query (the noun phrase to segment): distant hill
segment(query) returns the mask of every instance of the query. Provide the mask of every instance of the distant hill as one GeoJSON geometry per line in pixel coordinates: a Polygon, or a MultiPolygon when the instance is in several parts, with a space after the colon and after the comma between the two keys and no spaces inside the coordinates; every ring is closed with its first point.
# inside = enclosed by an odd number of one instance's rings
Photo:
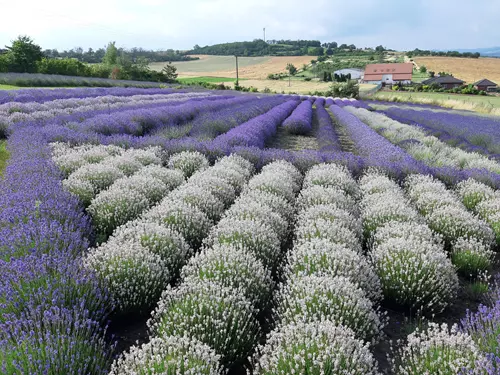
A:
{"type": "Polygon", "coordinates": [[[459,49],[456,51],[463,52],[471,52],[473,53],[478,52],[484,57],[500,57],[500,47],[490,47],[488,48],[468,49],[459,49]]]}
{"type": "Polygon", "coordinates": [[[269,55],[274,56],[319,56],[325,53],[320,41],[309,40],[287,41],[273,41],[255,40],[253,41],[226,43],[202,47],[197,45],[188,53],[192,54],[219,55],[259,56],[265,56],[269,55]]]}

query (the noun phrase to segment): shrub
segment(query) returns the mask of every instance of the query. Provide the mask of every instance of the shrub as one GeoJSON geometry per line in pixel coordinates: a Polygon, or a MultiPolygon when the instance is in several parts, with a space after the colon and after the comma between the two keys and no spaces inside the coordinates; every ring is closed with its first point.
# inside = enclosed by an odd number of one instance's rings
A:
{"type": "Polygon", "coordinates": [[[296,246],[290,251],[285,268],[285,273],[289,278],[293,275],[300,276],[314,275],[319,276],[331,276],[329,277],[342,276],[347,278],[354,284],[364,291],[371,300],[376,302],[382,300],[382,292],[379,280],[371,264],[368,263],[364,256],[343,246],[324,239],[314,239],[296,246]]]}
{"type": "Polygon", "coordinates": [[[338,188],[317,186],[313,186],[306,189],[302,190],[297,200],[296,205],[299,211],[308,209],[311,207],[318,205],[333,205],[339,208],[354,214],[357,214],[357,209],[355,201],[341,190],[338,188]]]}
{"type": "Polygon", "coordinates": [[[105,236],[109,236],[115,228],[127,222],[136,218],[149,207],[149,203],[146,197],[142,194],[136,191],[132,190],[118,188],[116,189],[112,188],[99,194],[91,203],[87,211],[92,218],[93,224],[97,232],[105,236]]]}
{"type": "Polygon", "coordinates": [[[261,222],[250,220],[238,220],[231,218],[224,218],[219,223],[212,231],[206,241],[207,246],[212,246],[218,244],[224,244],[236,246],[250,252],[263,262],[266,267],[272,268],[278,259],[280,252],[280,241],[278,237],[269,226],[261,222]]]}
{"type": "Polygon", "coordinates": [[[215,197],[223,203],[225,208],[229,207],[234,201],[236,197],[236,193],[234,187],[228,182],[222,178],[212,175],[209,170],[205,172],[195,173],[189,180],[189,184],[191,184],[207,190],[215,197]]]}
{"type": "Polygon", "coordinates": [[[495,235],[497,245],[500,245],[500,198],[495,198],[495,199],[483,201],[476,206],[476,210],[481,217],[489,224],[493,231],[495,235]]]}
{"type": "Polygon", "coordinates": [[[104,338],[105,334],[101,328],[99,323],[94,321],[84,312],[76,312],[72,309],[53,307],[40,307],[27,313],[23,318],[10,320],[1,326],[0,335],[0,363],[2,363],[2,374],[59,374],[63,373],[70,374],[102,374],[108,370],[113,349],[104,338]]]}
{"type": "Polygon", "coordinates": [[[218,177],[228,182],[235,189],[235,193],[238,194],[240,193],[247,182],[247,178],[243,169],[238,167],[233,164],[232,168],[226,165],[217,164],[210,169],[210,175],[213,176],[218,177]]]}
{"type": "Polygon", "coordinates": [[[341,276],[332,277],[312,275],[308,276],[292,277],[287,284],[282,284],[277,297],[277,305],[274,311],[275,318],[281,326],[301,322],[318,322],[327,319],[335,322],[353,330],[358,338],[365,340],[369,340],[378,336],[383,325],[374,309],[371,301],[367,298],[365,293],[348,279],[341,276]]]}
{"type": "Polygon", "coordinates": [[[214,222],[218,221],[224,211],[224,204],[217,198],[208,191],[208,189],[192,184],[188,184],[181,186],[169,194],[169,199],[183,202],[197,208],[201,211],[206,214],[208,218],[214,222]]]}
{"type": "Polygon", "coordinates": [[[296,193],[300,190],[301,182],[302,184],[303,177],[299,170],[295,166],[289,162],[284,160],[278,160],[270,163],[266,165],[262,168],[261,173],[269,173],[271,174],[283,172],[287,175],[292,179],[293,189],[296,193]]]}
{"type": "Polygon", "coordinates": [[[62,184],[65,189],[71,193],[77,196],[82,203],[85,207],[89,206],[92,200],[96,196],[96,191],[94,185],[88,181],[75,178],[71,178],[62,181],[62,184]]]}
{"type": "Polygon", "coordinates": [[[177,154],[171,156],[168,162],[168,167],[182,171],[187,178],[191,176],[197,171],[203,170],[209,167],[209,163],[205,156],[198,152],[188,151],[184,151],[177,154]]]}
{"type": "Polygon", "coordinates": [[[493,189],[486,185],[473,179],[468,179],[457,184],[456,191],[465,206],[470,210],[474,210],[478,204],[486,200],[494,199],[495,195],[495,191],[493,189]]]}
{"type": "Polygon", "coordinates": [[[490,269],[494,260],[495,254],[490,247],[479,241],[473,238],[459,238],[452,244],[451,259],[452,263],[454,264],[460,274],[465,277],[476,277],[481,274],[490,269]]]}
{"type": "Polygon", "coordinates": [[[295,199],[295,194],[294,187],[290,178],[282,178],[283,176],[276,175],[272,174],[267,174],[261,173],[250,180],[248,184],[248,190],[258,190],[271,193],[286,199],[289,202],[293,202],[295,199]]]}
{"type": "Polygon", "coordinates": [[[417,331],[409,335],[407,344],[403,348],[399,350],[399,356],[398,360],[393,361],[393,369],[395,374],[407,375],[408,374],[435,374],[452,375],[474,369],[477,361],[481,360],[483,356],[480,352],[470,336],[466,334],[458,332],[458,328],[455,324],[450,330],[446,324],[440,325],[430,322],[427,331],[417,331]]]}
{"type": "Polygon", "coordinates": [[[361,253],[362,247],[355,233],[347,227],[336,225],[332,225],[331,221],[319,218],[314,221],[311,221],[300,223],[296,229],[296,243],[300,244],[311,241],[315,239],[324,239],[336,244],[340,244],[358,253],[361,253]]]}
{"type": "Polygon", "coordinates": [[[154,207],[143,215],[143,220],[155,222],[161,225],[179,232],[184,238],[191,248],[195,250],[199,248],[203,240],[208,234],[213,223],[201,210],[186,203],[178,200],[171,200],[167,196],[160,204],[154,207]]]}
{"type": "Polygon", "coordinates": [[[303,188],[308,188],[317,185],[324,187],[339,188],[354,198],[358,198],[360,193],[358,185],[349,172],[344,166],[333,164],[320,164],[312,167],[306,174],[303,188]]]}
{"type": "Polygon", "coordinates": [[[262,375],[285,374],[323,374],[321,373],[360,375],[378,375],[377,365],[367,345],[355,338],[352,330],[330,321],[310,323],[297,322],[297,324],[285,326],[278,330],[272,331],[269,335],[265,345],[260,345],[253,357],[254,374],[262,375]]]}
{"type": "Polygon", "coordinates": [[[500,344],[498,340],[498,337],[500,333],[500,303],[495,300],[492,306],[480,305],[476,313],[468,310],[465,318],[461,320],[462,331],[471,336],[475,343],[482,352],[490,354],[500,358],[500,344]]]}
{"type": "Polygon", "coordinates": [[[219,362],[221,357],[215,353],[213,349],[197,340],[187,337],[165,336],[161,338],[152,338],[151,341],[140,346],[133,346],[128,352],[121,355],[113,364],[109,375],[138,375],[163,374],[173,374],[186,375],[190,374],[211,375],[218,375],[224,372],[219,362]]]}
{"type": "Polygon", "coordinates": [[[260,190],[247,190],[243,195],[239,197],[238,202],[239,205],[249,204],[255,202],[259,202],[263,205],[267,206],[274,212],[280,215],[286,222],[290,223],[294,216],[294,209],[292,205],[284,198],[268,192],[260,190]]]}
{"type": "Polygon", "coordinates": [[[228,365],[247,356],[258,339],[260,332],[259,324],[255,317],[255,311],[250,302],[237,291],[227,287],[223,287],[219,284],[206,281],[186,284],[182,284],[179,288],[173,289],[169,287],[163,292],[158,306],[152,314],[152,318],[147,322],[152,334],[159,337],[172,336],[187,336],[199,340],[214,349],[216,353],[221,355],[223,364],[228,365]]]}
{"type": "Polygon", "coordinates": [[[170,271],[165,266],[160,256],[153,253],[137,243],[130,243],[125,246],[111,242],[91,250],[84,260],[84,265],[97,274],[104,286],[108,288],[117,306],[117,311],[122,314],[133,313],[144,313],[150,311],[151,306],[158,300],[164,287],[169,282],[171,275],[170,271]]]}
{"type": "Polygon", "coordinates": [[[234,219],[239,220],[253,220],[251,221],[261,222],[270,227],[280,240],[283,241],[287,238],[288,232],[288,222],[270,208],[258,201],[248,201],[241,203],[238,201],[223,215],[226,220],[234,219]]]}
{"type": "Polygon", "coordinates": [[[161,180],[151,176],[137,175],[117,180],[107,191],[118,190],[134,192],[145,197],[150,205],[152,205],[158,202],[168,194],[169,190],[169,186],[165,184],[161,180]]]}
{"type": "Polygon", "coordinates": [[[192,258],[182,271],[182,278],[185,283],[195,283],[200,280],[216,282],[224,286],[232,288],[239,291],[255,306],[264,307],[269,300],[274,286],[270,271],[266,269],[260,260],[256,258],[253,254],[237,246],[229,244],[219,244],[210,249],[206,249],[192,258]]]}
{"type": "Polygon", "coordinates": [[[137,171],[136,176],[143,176],[148,178],[152,178],[161,180],[166,186],[169,192],[174,189],[181,185],[185,182],[185,178],[182,172],[175,170],[165,168],[158,165],[152,164],[154,165],[149,165],[143,168],[138,172],[137,171]]]}
{"type": "Polygon", "coordinates": [[[108,244],[112,243],[123,247],[134,246],[138,244],[161,258],[164,263],[165,268],[173,275],[177,275],[187,259],[191,256],[192,250],[184,239],[181,234],[170,228],[168,228],[157,223],[140,221],[135,220],[130,222],[123,226],[117,228],[113,234],[108,240],[108,244]]]}
{"type": "Polygon", "coordinates": [[[122,171],[125,176],[130,176],[139,171],[143,166],[140,162],[132,158],[130,154],[126,155],[123,155],[110,158],[105,160],[102,164],[108,164],[115,167],[121,171],[122,171]]]}
{"type": "Polygon", "coordinates": [[[91,183],[97,193],[106,189],[110,186],[117,180],[124,177],[123,172],[113,165],[101,163],[99,164],[91,164],[85,165],[80,168],[69,176],[69,180],[77,179],[91,183]]]}
{"type": "Polygon", "coordinates": [[[386,300],[399,306],[409,308],[415,311],[421,310],[425,313],[440,313],[455,298],[458,287],[458,279],[454,268],[444,251],[436,245],[402,238],[392,238],[374,247],[370,255],[376,272],[379,277],[384,295],[386,300]]]}

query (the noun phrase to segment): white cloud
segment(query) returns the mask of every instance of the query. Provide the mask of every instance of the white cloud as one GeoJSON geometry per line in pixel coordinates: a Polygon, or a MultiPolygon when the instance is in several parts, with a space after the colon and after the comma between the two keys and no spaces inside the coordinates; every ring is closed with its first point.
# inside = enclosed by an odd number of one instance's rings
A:
{"type": "Polygon", "coordinates": [[[7,44],[19,34],[31,35],[43,48],[101,47],[111,40],[116,40],[119,46],[130,47],[188,49],[195,44],[204,45],[229,41],[248,40],[262,37],[262,28],[266,27],[267,39],[315,39],[367,46],[383,45],[394,48],[467,48],[492,46],[498,43],[500,33],[496,19],[500,11],[500,2],[495,0],[415,0],[409,1],[389,0],[316,0],[311,2],[295,0],[282,1],[274,0],[99,0],[74,1],[60,0],[46,0],[42,3],[35,0],[12,1],[0,0],[0,9],[7,11],[0,22],[0,45],[7,44]]]}

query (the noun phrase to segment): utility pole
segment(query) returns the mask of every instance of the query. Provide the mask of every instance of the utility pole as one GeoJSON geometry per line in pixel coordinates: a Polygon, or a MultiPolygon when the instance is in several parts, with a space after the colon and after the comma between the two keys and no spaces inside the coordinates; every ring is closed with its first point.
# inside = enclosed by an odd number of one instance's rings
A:
{"type": "Polygon", "coordinates": [[[238,57],[239,56],[235,55],[236,61],[236,87],[240,86],[239,85],[239,79],[238,64],[238,57]]]}
{"type": "Polygon", "coordinates": [[[264,26],[263,30],[264,36],[264,42],[266,42],[266,29],[264,26]]]}

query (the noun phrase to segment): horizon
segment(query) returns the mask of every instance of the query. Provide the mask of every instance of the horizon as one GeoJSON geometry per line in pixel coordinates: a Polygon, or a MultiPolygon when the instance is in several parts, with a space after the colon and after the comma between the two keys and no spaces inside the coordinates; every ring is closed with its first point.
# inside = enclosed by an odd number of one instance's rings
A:
{"type": "Polygon", "coordinates": [[[84,9],[77,3],[68,3],[61,0],[47,0],[43,7],[31,0],[19,4],[0,0],[0,6],[8,7],[10,12],[24,16],[5,18],[0,25],[0,46],[8,45],[19,35],[28,35],[44,49],[67,50],[78,47],[95,49],[105,47],[108,42],[116,40],[117,47],[127,48],[138,47],[150,50],[191,50],[195,44],[202,46],[239,41],[249,41],[263,38],[263,28],[266,27],[266,40],[297,39],[354,44],[359,48],[382,46],[396,50],[453,50],[495,48],[500,38],[500,29],[496,27],[496,15],[500,13],[500,2],[481,0],[471,2],[444,0],[421,0],[408,3],[395,0],[355,0],[347,9],[340,0],[319,0],[307,6],[309,11],[305,13],[303,3],[296,0],[289,1],[290,7],[282,8],[277,1],[254,0],[241,3],[228,0],[195,0],[183,3],[177,3],[170,0],[128,0],[121,2],[114,0],[103,2],[88,0],[84,9]]]}

